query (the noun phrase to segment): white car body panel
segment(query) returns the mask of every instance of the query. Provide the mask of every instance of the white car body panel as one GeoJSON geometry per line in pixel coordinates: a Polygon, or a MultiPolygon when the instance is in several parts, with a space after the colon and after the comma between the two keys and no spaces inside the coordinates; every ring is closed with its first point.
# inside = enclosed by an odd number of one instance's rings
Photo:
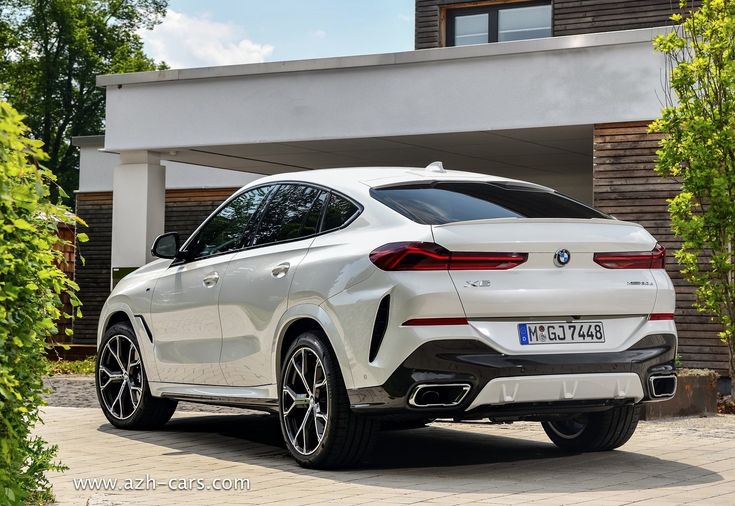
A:
{"type": "Polygon", "coordinates": [[[149,325],[155,338],[155,356],[160,377],[172,382],[217,385],[227,384],[220,365],[220,357],[222,346],[222,332],[218,304],[221,287],[228,265],[234,254],[225,254],[170,267],[159,275],[153,291],[149,325]],[[219,281],[210,286],[205,285],[205,279],[210,276],[219,276],[219,281]]]}
{"type": "Polygon", "coordinates": [[[234,255],[223,278],[219,304],[222,327],[222,352],[220,360],[228,384],[234,386],[248,386],[265,385],[274,382],[273,371],[267,358],[271,355],[272,340],[262,337],[276,335],[281,315],[287,310],[291,283],[314,238],[245,250],[234,255]]]}

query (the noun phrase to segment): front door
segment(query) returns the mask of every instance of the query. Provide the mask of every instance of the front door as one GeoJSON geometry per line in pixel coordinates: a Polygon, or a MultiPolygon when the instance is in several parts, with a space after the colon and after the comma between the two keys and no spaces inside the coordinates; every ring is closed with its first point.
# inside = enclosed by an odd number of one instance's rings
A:
{"type": "Polygon", "coordinates": [[[218,305],[219,297],[230,261],[245,245],[248,223],[272,187],[267,186],[251,189],[232,198],[207,220],[184,246],[186,261],[175,261],[156,283],[152,299],[151,314],[151,329],[154,341],[154,351],[160,379],[164,382],[210,385],[222,385],[226,383],[220,364],[220,356],[222,348],[222,333],[218,305]]]}
{"type": "Polygon", "coordinates": [[[218,308],[218,299],[222,284],[222,277],[233,254],[227,254],[202,259],[171,267],[156,283],[152,299],[151,316],[151,329],[154,340],[155,357],[161,381],[166,382],[220,385],[225,381],[219,364],[222,336],[218,308]]]}

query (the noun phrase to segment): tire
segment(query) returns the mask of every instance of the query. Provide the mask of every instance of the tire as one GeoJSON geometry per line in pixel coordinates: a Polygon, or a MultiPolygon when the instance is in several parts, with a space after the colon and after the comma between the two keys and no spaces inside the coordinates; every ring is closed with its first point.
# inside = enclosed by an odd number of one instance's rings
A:
{"type": "Polygon", "coordinates": [[[637,426],[641,409],[641,405],[627,405],[610,409],[606,411],[583,414],[570,419],[542,422],[543,429],[554,444],[565,451],[574,452],[587,452],[608,451],[619,447],[626,443],[632,436],[637,426]]]}
{"type": "Polygon", "coordinates": [[[301,334],[289,348],[281,368],[279,380],[279,418],[284,440],[289,452],[302,467],[325,469],[351,467],[359,463],[372,447],[379,424],[375,420],[357,415],[352,412],[338,363],[327,343],[326,336],[320,332],[309,331],[301,334]],[[303,377],[309,385],[306,389],[303,377]]]}
{"type": "Polygon", "coordinates": [[[95,384],[98,400],[105,416],[113,426],[123,429],[153,429],[162,427],[172,416],[178,403],[173,400],[153,397],[150,391],[136,336],[130,325],[125,323],[119,323],[110,327],[105,334],[97,354],[95,373],[95,384]]]}

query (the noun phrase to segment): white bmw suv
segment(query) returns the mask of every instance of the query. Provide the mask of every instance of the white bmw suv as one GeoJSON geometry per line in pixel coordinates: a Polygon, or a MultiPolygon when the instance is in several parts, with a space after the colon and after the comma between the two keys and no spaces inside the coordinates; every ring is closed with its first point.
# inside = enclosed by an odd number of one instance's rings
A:
{"type": "Polygon", "coordinates": [[[674,396],[677,335],[674,320],[674,288],[664,269],[665,249],[640,225],[620,221],[540,185],[466,172],[445,171],[439,162],[424,168],[370,168],[323,170],[268,176],[242,188],[216,210],[181,246],[175,232],[158,237],[151,252],[161,258],[128,275],[114,289],[102,311],[98,332],[97,391],[102,410],[114,426],[127,429],[158,428],[170,420],[179,400],[261,409],[278,413],[286,446],[300,465],[322,468],[348,466],[361,461],[381,423],[394,426],[418,426],[436,418],[539,421],[554,444],[567,451],[606,451],[624,444],[634,432],[642,403],[674,396]]]}

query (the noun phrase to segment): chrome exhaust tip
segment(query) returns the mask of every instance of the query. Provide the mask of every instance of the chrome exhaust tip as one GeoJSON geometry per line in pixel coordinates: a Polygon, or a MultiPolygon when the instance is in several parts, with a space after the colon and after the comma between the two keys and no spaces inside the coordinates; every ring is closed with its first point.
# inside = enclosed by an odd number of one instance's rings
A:
{"type": "Polygon", "coordinates": [[[471,389],[471,385],[467,383],[455,383],[451,384],[423,384],[416,386],[409,398],[409,405],[420,408],[443,407],[451,407],[459,405],[464,399],[471,389]]]}
{"type": "Polygon", "coordinates": [[[665,375],[652,376],[649,378],[650,392],[652,398],[661,398],[672,397],[675,395],[677,386],[677,377],[673,374],[665,375]]]}

